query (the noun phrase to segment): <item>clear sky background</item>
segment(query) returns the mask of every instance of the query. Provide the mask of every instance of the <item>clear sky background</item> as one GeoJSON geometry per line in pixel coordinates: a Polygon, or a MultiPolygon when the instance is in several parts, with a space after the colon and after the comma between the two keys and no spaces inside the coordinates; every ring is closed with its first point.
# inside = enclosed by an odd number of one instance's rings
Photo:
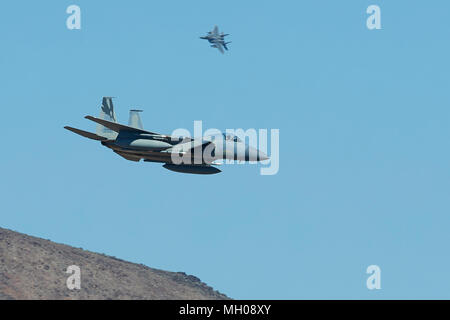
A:
{"type": "Polygon", "coordinates": [[[252,299],[349,298],[450,298],[450,153],[449,149],[450,85],[449,1],[364,0],[332,1],[76,1],[2,1],[0,12],[0,103],[1,109],[0,226],[157,268],[191,274],[233,298],[252,299]],[[167,134],[178,128],[193,130],[193,120],[202,120],[205,128],[280,128],[280,172],[275,176],[260,176],[259,165],[224,166],[221,174],[210,176],[185,175],[164,170],[160,164],[135,163],[124,160],[99,144],[62,129],[65,124],[95,132],[95,124],[82,118],[87,114],[97,116],[102,96],[114,96],[118,121],[128,122],[128,109],[138,107],[146,111],[141,115],[146,129],[167,134]],[[199,38],[216,24],[231,37],[230,51],[223,55],[199,38]],[[73,3],[82,7],[82,30],[66,29],[66,8],[73,3]],[[368,31],[366,8],[373,3],[381,7],[382,30],[368,31]],[[381,266],[381,290],[366,289],[366,268],[373,264],[381,266]]]}

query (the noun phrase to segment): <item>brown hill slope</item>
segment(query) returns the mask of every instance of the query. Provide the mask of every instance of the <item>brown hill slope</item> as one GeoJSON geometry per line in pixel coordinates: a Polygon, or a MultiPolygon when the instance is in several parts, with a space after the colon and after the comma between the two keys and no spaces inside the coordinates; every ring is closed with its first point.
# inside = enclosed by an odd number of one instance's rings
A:
{"type": "Polygon", "coordinates": [[[212,289],[195,277],[181,273],[163,271],[80,249],[0,228],[0,299],[227,299],[226,296],[212,289]],[[81,289],[69,290],[66,283],[71,274],[66,273],[67,268],[73,264],[81,268],[81,289]]]}

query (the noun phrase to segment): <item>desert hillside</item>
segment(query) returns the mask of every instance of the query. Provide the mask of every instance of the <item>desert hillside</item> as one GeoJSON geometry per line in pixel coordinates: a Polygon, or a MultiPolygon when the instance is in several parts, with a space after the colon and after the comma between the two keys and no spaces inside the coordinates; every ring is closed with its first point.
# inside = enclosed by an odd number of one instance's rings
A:
{"type": "MultiPolygon", "coordinates": [[[[0,299],[168,299],[229,299],[224,295],[215,291],[195,277],[184,273],[164,271],[147,267],[143,265],[128,262],[112,257],[80,249],[0,228],[0,299]],[[77,275],[66,273],[68,267],[73,265],[79,267],[80,273],[80,289],[69,289],[67,283],[68,277],[77,275]]],[[[72,277],[70,284],[78,283],[72,277]]]]}

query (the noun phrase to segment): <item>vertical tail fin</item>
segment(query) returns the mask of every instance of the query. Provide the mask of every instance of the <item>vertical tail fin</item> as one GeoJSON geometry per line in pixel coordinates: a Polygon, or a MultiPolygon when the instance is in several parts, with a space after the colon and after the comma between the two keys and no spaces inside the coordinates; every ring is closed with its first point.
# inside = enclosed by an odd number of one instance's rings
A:
{"type": "MultiPolygon", "coordinates": [[[[112,100],[112,97],[103,97],[102,104],[99,117],[101,119],[113,122],[117,122],[112,100]]],[[[102,125],[98,124],[97,126],[97,130],[96,131],[97,135],[110,139],[114,139],[117,137],[117,133],[107,128],[102,125]]]]}
{"type": "Polygon", "coordinates": [[[130,110],[128,126],[133,127],[139,129],[143,129],[143,126],[139,113],[143,111],[141,110],[130,110]]]}

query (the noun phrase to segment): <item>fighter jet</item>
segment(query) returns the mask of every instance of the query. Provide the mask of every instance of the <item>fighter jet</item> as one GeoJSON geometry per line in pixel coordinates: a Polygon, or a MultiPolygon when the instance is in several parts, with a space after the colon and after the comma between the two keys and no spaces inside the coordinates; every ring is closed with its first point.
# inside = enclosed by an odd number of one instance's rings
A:
{"type": "Polygon", "coordinates": [[[223,54],[224,52],[224,47],[227,51],[228,49],[227,44],[232,43],[230,42],[225,42],[225,36],[227,36],[230,34],[224,34],[223,32],[219,34],[219,31],[218,26],[215,26],[213,30],[213,31],[208,32],[206,36],[202,37],[199,38],[201,39],[208,40],[208,42],[212,44],[211,47],[216,48],[223,54]]]}
{"type": "Polygon", "coordinates": [[[176,172],[196,174],[214,174],[222,172],[216,166],[218,161],[226,159],[245,161],[261,161],[269,159],[266,154],[246,144],[236,136],[225,133],[197,138],[170,136],[144,130],[140,116],[141,110],[130,110],[128,126],[117,122],[111,97],[103,97],[99,118],[87,115],[85,118],[97,123],[96,134],[68,126],[64,128],[89,139],[100,141],[102,145],[112,150],[117,154],[127,160],[136,162],[140,161],[162,163],[164,168],[176,172]]]}

